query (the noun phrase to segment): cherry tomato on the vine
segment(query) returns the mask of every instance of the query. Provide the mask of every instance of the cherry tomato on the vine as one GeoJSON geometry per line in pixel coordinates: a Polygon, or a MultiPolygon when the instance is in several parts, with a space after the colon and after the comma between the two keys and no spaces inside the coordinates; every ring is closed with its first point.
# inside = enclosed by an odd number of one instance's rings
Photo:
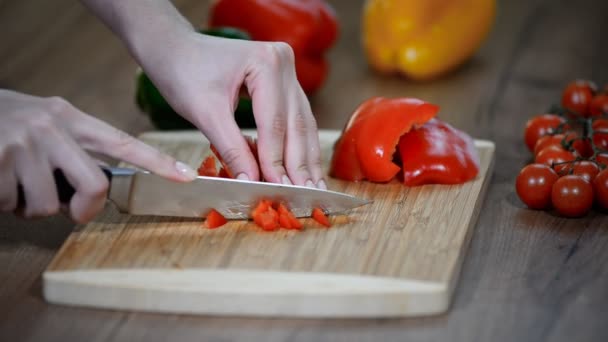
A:
{"type": "Polygon", "coordinates": [[[599,206],[605,209],[608,209],[608,169],[605,169],[599,173],[595,178],[593,182],[593,188],[595,195],[595,199],[599,206]]]}
{"type": "Polygon", "coordinates": [[[586,158],[592,157],[594,153],[591,141],[587,138],[584,139],[578,138],[573,142],[572,146],[579,156],[586,158]]]}
{"type": "Polygon", "coordinates": [[[550,207],[551,201],[551,193],[553,184],[557,181],[559,177],[555,171],[548,166],[543,164],[530,164],[522,169],[516,179],[516,190],[519,197],[530,209],[544,209],[550,207]]]}
{"type": "Polygon", "coordinates": [[[565,122],[563,118],[557,115],[551,114],[544,114],[534,117],[527,121],[524,134],[525,143],[530,151],[534,151],[535,145],[538,139],[545,135],[552,133],[561,124],[565,122]]]}
{"type": "Polygon", "coordinates": [[[561,134],[547,135],[543,136],[538,139],[535,145],[534,149],[534,153],[535,157],[540,151],[549,146],[553,146],[554,145],[560,147],[562,147],[562,142],[564,139],[565,135],[560,133],[561,134]]]}
{"type": "MultiPolygon", "coordinates": [[[[542,150],[537,154],[535,159],[535,163],[544,164],[548,165],[550,167],[556,164],[572,161],[574,161],[576,158],[572,152],[564,150],[561,146],[552,145],[547,147],[542,150]]],[[[565,169],[566,169],[567,165],[558,165],[554,167],[558,173],[565,169]]]]}
{"type": "Polygon", "coordinates": [[[569,83],[564,90],[562,94],[562,98],[561,102],[563,107],[573,113],[585,117],[589,117],[589,107],[592,100],[597,89],[596,85],[593,82],[585,80],[576,80],[576,81],[569,83]]]}
{"type": "Polygon", "coordinates": [[[594,121],[592,124],[592,128],[594,131],[593,138],[593,142],[596,147],[603,150],[608,150],[608,119],[599,119],[594,121]]]}
{"type": "Polygon", "coordinates": [[[591,116],[599,116],[603,114],[608,114],[608,94],[599,94],[594,97],[591,102],[589,107],[589,111],[591,116]]]}
{"type": "Polygon", "coordinates": [[[560,215],[567,217],[578,217],[583,216],[589,212],[593,203],[593,190],[590,182],[589,182],[580,176],[574,175],[568,175],[560,178],[555,182],[552,189],[551,200],[554,207],[560,215]]]}
{"type": "Polygon", "coordinates": [[[600,171],[599,167],[596,163],[589,161],[584,160],[574,163],[572,167],[572,174],[580,176],[590,182],[594,182],[593,181],[600,171]]]}

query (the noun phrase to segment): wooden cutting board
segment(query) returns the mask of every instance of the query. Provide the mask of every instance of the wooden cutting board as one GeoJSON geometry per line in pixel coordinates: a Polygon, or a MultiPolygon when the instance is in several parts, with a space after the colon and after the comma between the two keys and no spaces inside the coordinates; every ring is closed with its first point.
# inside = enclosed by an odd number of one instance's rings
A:
{"type": "MultiPolygon", "coordinates": [[[[119,309],[181,313],[248,316],[333,317],[389,317],[439,314],[448,309],[466,250],[482,204],[493,166],[494,144],[487,141],[475,141],[481,157],[481,171],[474,181],[458,186],[433,185],[409,188],[396,181],[390,184],[354,183],[328,178],[328,188],[375,200],[373,204],[352,210],[348,215],[333,217],[333,228],[323,228],[306,218],[304,231],[283,230],[266,233],[248,221],[234,221],[216,230],[205,229],[202,220],[158,217],[139,217],[121,214],[110,205],[91,223],[78,227],[68,238],[43,275],[44,299],[53,303],[119,309]]],[[[143,140],[196,167],[209,152],[207,142],[199,132],[153,133],[141,135],[143,140]]],[[[321,131],[320,135],[326,168],[329,162],[333,144],[339,135],[339,131],[321,131]]],[[[171,194],[158,193],[163,197],[171,194]]]]}

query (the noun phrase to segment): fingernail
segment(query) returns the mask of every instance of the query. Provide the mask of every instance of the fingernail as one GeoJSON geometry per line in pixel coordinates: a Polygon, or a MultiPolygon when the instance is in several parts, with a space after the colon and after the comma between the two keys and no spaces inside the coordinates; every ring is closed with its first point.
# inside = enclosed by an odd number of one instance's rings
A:
{"type": "Polygon", "coordinates": [[[239,173],[236,177],[236,179],[240,180],[249,181],[249,178],[247,174],[245,173],[239,173]]]}
{"type": "Polygon", "coordinates": [[[324,190],[327,190],[327,186],[325,181],[322,179],[317,182],[317,188],[324,190]]]}
{"type": "Polygon", "coordinates": [[[308,179],[305,183],[305,186],[311,188],[316,188],[313,182],[311,182],[313,181],[309,179],[309,181],[308,179]]]}
{"type": "Polygon", "coordinates": [[[197,172],[188,165],[180,161],[176,161],[175,166],[176,170],[183,175],[188,179],[195,179],[197,176],[197,172]]]}
{"type": "Polygon", "coordinates": [[[282,179],[282,184],[289,185],[293,185],[293,184],[290,180],[287,175],[283,175],[281,181],[282,179]]]}

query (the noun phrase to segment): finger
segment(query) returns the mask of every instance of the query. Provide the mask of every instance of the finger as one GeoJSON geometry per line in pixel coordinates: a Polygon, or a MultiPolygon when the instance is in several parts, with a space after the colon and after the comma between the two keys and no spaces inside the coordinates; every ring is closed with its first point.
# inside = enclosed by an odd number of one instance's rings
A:
{"type": "Polygon", "coordinates": [[[68,181],[76,191],[68,204],[70,217],[78,223],[84,223],[88,222],[98,214],[103,208],[105,204],[109,185],[108,180],[94,160],[87,155],[77,144],[72,138],[66,135],[58,135],[52,138],[53,142],[48,152],[50,161],[53,166],[62,170],[68,181]]]}
{"type": "Polygon", "coordinates": [[[25,208],[22,208],[22,215],[27,218],[55,215],[59,210],[59,202],[55,182],[52,175],[51,166],[43,153],[32,142],[19,147],[19,151],[15,153],[15,169],[17,181],[22,185],[25,202],[25,208]]]}
{"type": "Polygon", "coordinates": [[[318,131],[316,121],[311,114],[311,120],[309,124],[310,129],[308,131],[308,140],[307,147],[308,145],[307,156],[308,168],[311,175],[311,179],[317,188],[325,190],[327,189],[326,180],[325,182],[321,161],[321,152],[318,131]]]}
{"type": "Polygon", "coordinates": [[[84,149],[110,156],[114,158],[128,162],[134,165],[150,171],[166,178],[178,181],[191,181],[197,176],[196,171],[186,164],[176,160],[172,157],[164,153],[118,129],[100,120],[79,112],[79,121],[70,126],[78,141],[84,149]]]}
{"type": "MultiPolygon", "coordinates": [[[[270,182],[288,184],[292,183],[288,176],[284,166],[285,137],[287,128],[287,105],[282,94],[284,89],[283,85],[282,52],[271,50],[265,65],[254,70],[246,82],[251,95],[258,134],[258,147],[260,167],[266,180],[270,182]]],[[[269,49],[281,49],[282,44],[268,44],[269,49]]]]}
{"type": "Polygon", "coordinates": [[[287,173],[291,181],[296,185],[304,185],[310,187],[315,187],[309,170],[308,159],[308,132],[309,128],[308,117],[297,106],[296,109],[290,111],[289,119],[287,125],[286,144],[284,156],[287,173]]]}
{"type": "Polygon", "coordinates": [[[11,212],[15,210],[17,206],[17,180],[14,169],[13,161],[8,152],[9,151],[3,151],[0,155],[0,179],[2,180],[0,183],[0,211],[5,212],[11,212]]]}
{"type": "Polygon", "coordinates": [[[208,108],[221,108],[214,111],[217,114],[211,115],[196,115],[193,117],[206,117],[206,123],[195,122],[196,125],[216,148],[235,178],[245,180],[259,180],[260,177],[257,162],[239,128],[233,118],[228,104],[211,106],[208,108]]]}

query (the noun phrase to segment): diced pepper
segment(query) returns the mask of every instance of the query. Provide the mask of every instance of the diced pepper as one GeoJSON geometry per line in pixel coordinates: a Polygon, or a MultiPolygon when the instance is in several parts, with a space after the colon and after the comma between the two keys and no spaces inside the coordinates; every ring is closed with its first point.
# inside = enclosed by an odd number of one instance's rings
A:
{"type": "Polygon", "coordinates": [[[319,208],[314,208],[312,212],[312,218],[317,222],[326,227],[331,227],[331,224],[328,218],[323,210],[319,208]]]}
{"type": "Polygon", "coordinates": [[[207,214],[205,222],[208,228],[212,229],[220,227],[227,223],[227,221],[224,217],[224,216],[214,209],[213,209],[207,214]]]}
{"type": "Polygon", "coordinates": [[[216,166],[215,157],[211,155],[208,155],[203,161],[197,170],[199,176],[217,177],[218,176],[218,172],[216,166]]]}

